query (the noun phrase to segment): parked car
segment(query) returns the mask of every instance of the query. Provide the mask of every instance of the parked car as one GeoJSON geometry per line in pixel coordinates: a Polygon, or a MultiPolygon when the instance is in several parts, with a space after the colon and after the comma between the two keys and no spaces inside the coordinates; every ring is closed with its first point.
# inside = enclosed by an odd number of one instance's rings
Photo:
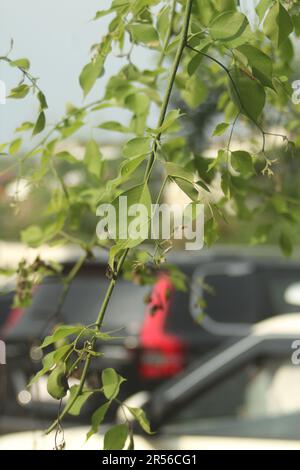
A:
{"type": "Polygon", "coordinates": [[[237,340],[196,362],[182,374],[161,386],[143,403],[153,427],[158,433],[158,438],[163,442],[169,436],[183,435],[189,436],[197,449],[197,436],[212,436],[249,439],[290,440],[300,441],[300,315],[297,313],[270,318],[256,325],[251,329],[251,333],[243,339],[237,340]]]}
{"type": "MultiPolygon", "coordinates": [[[[147,392],[138,394],[127,400],[126,405],[134,407],[143,405],[155,434],[148,436],[136,427],[136,449],[188,450],[203,449],[300,449],[300,367],[299,362],[300,314],[293,314],[280,316],[266,320],[253,327],[249,335],[242,339],[236,341],[192,365],[187,371],[164,384],[151,394],[147,392]]],[[[41,433],[22,433],[18,435],[0,437],[0,449],[15,448],[53,448],[53,436],[43,437],[41,433]]],[[[65,433],[67,448],[81,448],[88,428],[67,429],[65,433]]],[[[84,448],[100,448],[102,436],[95,436],[84,448]]],[[[123,411],[118,414],[124,420],[123,411]]]]}
{"type": "MultiPolygon", "coordinates": [[[[161,268],[145,311],[144,299],[149,292],[149,287],[142,287],[120,280],[111,300],[104,325],[107,331],[115,331],[120,338],[100,345],[104,356],[93,361],[89,377],[90,386],[99,384],[99,371],[106,367],[113,367],[128,380],[122,388],[122,399],[142,389],[153,389],[163,382],[181,372],[196,359],[226,343],[247,335],[254,323],[270,316],[298,310],[300,303],[290,293],[300,280],[300,263],[285,262],[277,257],[264,258],[250,251],[245,254],[230,250],[213,250],[209,253],[204,251],[199,254],[176,253],[168,260],[180,268],[187,277],[188,291],[184,292],[176,290],[169,275],[161,268]]],[[[8,366],[8,400],[5,404],[6,413],[52,419],[57,414],[57,403],[46,393],[46,377],[29,393],[26,386],[31,376],[41,368],[41,353],[37,346],[58,322],[71,323],[82,322],[89,324],[95,321],[108,281],[105,275],[106,263],[102,261],[85,265],[73,283],[59,316],[55,315],[58,301],[63,287],[59,278],[50,277],[36,290],[32,306],[22,312],[14,311],[12,325],[6,335],[8,366]]],[[[87,419],[94,405],[91,400],[83,410],[83,420],[87,419]]],[[[69,270],[73,264],[65,264],[65,270],[69,270]]],[[[27,419],[23,426],[28,426],[27,419]]]]}
{"type": "Polygon", "coordinates": [[[186,274],[188,288],[186,292],[176,290],[169,275],[161,272],[152,291],[139,338],[139,375],[144,383],[148,383],[148,387],[153,387],[162,381],[177,374],[197,358],[229,341],[246,336],[250,331],[253,324],[273,316],[282,314],[287,311],[294,312],[299,311],[300,301],[300,262],[287,261],[275,256],[265,257],[251,254],[216,253],[210,255],[194,256],[175,256],[173,260],[186,274]]]}
{"type": "MultiPolygon", "coordinates": [[[[35,291],[31,305],[23,310],[13,309],[5,327],[5,338],[7,354],[7,398],[4,404],[5,413],[26,418],[23,426],[19,419],[20,427],[28,427],[27,418],[51,419],[57,416],[57,402],[48,395],[46,388],[47,377],[43,378],[29,392],[27,385],[31,378],[41,367],[42,352],[39,346],[46,335],[50,334],[54,326],[60,323],[74,324],[78,323],[93,324],[97,317],[105,291],[109,282],[105,274],[106,264],[99,262],[92,262],[84,266],[72,283],[61,310],[58,315],[58,306],[63,288],[61,277],[53,276],[48,277],[35,291]]],[[[128,377],[123,393],[127,396],[139,389],[134,373],[136,369],[134,365],[136,355],[131,351],[136,345],[136,339],[144,313],[145,304],[144,298],[149,289],[145,287],[133,286],[129,281],[121,280],[112,297],[103,326],[106,331],[110,331],[117,339],[98,345],[105,356],[93,360],[88,380],[91,385],[98,385],[100,378],[100,369],[107,367],[116,368],[120,374],[128,377]]],[[[64,269],[66,273],[72,268],[73,263],[66,263],[64,269]]],[[[90,415],[91,408],[87,407],[87,415],[90,415]]]]}

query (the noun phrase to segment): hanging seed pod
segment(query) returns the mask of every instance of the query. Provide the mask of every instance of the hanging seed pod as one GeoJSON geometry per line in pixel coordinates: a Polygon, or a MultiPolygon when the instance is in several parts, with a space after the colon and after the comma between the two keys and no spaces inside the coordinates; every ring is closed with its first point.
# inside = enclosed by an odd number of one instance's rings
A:
{"type": "Polygon", "coordinates": [[[66,376],[66,364],[60,364],[53,370],[49,376],[47,384],[47,388],[48,392],[52,397],[56,399],[60,399],[64,397],[66,395],[68,388],[69,388],[68,383],[66,376]]]}

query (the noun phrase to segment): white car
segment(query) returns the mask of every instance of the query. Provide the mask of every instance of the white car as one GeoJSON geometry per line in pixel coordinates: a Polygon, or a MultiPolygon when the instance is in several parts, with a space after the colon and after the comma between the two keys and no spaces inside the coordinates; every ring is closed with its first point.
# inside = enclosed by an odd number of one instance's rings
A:
{"type": "MultiPolygon", "coordinates": [[[[300,449],[300,313],[271,318],[254,326],[250,335],[221,349],[202,361],[195,364],[189,370],[155,390],[150,397],[146,392],[129,398],[129,406],[140,406],[142,402],[156,435],[148,436],[137,430],[135,449],[191,450],[212,449],[300,449]]],[[[8,435],[0,437],[0,449],[50,449],[54,447],[54,435],[46,436],[36,431],[8,435]]],[[[66,449],[102,449],[102,436],[96,434],[84,445],[87,428],[69,428],[65,431],[66,449]]]]}

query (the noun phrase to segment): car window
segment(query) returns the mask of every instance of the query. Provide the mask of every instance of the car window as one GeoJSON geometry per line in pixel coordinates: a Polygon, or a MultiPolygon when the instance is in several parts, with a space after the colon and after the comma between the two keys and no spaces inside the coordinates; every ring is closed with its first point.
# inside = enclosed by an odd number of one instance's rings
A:
{"type": "MultiPolygon", "coordinates": [[[[255,435],[255,423],[260,422],[262,426],[261,431],[264,437],[273,437],[275,432],[270,424],[277,422],[278,437],[291,437],[284,434],[290,433],[291,427],[282,425],[300,413],[300,367],[292,365],[290,361],[281,359],[267,360],[260,359],[249,363],[227,376],[210,388],[203,392],[180,408],[170,420],[170,424],[183,425],[186,432],[199,433],[214,433],[214,429],[218,433],[230,436],[238,424],[241,435],[248,430],[251,435],[255,435]]],[[[300,428],[298,424],[298,434],[300,438],[300,428]]]]}
{"type": "Polygon", "coordinates": [[[249,323],[253,323],[257,321],[259,317],[260,308],[260,299],[258,292],[257,280],[254,274],[238,276],[231,276],[223,274],[224,275],[211,275],[205,276],[202,280],[196,279],[193,287],[196,295],[191,297],[193,302],[191,309],[194,317],[199,316],[202,312],[217,321],[224,322],[224,312],[226,312],[226,322],[249,323]]]}
{"type": "Polygon", "coordinates": [[[300,273],[296,273],[292,275],[288,273],[279,273],[270,278],[268,282],[268,291],[274,314],[280,314],[288,312],[292,313],[299,311],[300,303],[300,296],[299,287],[300,277],[300,273]]]}
{"type": "Polygon", "coordinates": [[[180,311],[183,305],[187,305],[192,317],[197,320],[205,315],[218,322],[246,324],[255,323],[270,316],[291,313],[299,311],[300,303],[300,268],[295,268],[260,266],[239,272],[238,269],[241,263],[223,263],[219,273],[209,271],[217,271],[217,267],[213,268],[214,264],[210,264],[206,267],[201,266],[195,270],[191,284],[189,298],[177,295],[173,305],[173,310],[180,322],[180,311]]]}
{"type": "MultiPolygon", "coordinates": [[[[106,291],[108,280],[103,276],[90,275],[86,276],[79,276],[73,282],[61,310],[62,318],[65,323],[73,324],[78,322],[86,324],[90,324],[94,323],[99,311],[103,297],[106,291]]],[[[124,327],[133,332],[139,328],[144,316],[145,307],[144,298],[148,288],[136,286],[129,282],[120,280],[117,287],[112,295],[103,326],[107,329],[116,329],[124,327]]],[[[12,334],[26,334],[33,335],[43,328],[49,319],[56,311],[63,287],[59,280],[52,278],[48,278],[42,285],[37,288],[31,306],[26,309],[19,323],[13,330],[12,334]]]]}

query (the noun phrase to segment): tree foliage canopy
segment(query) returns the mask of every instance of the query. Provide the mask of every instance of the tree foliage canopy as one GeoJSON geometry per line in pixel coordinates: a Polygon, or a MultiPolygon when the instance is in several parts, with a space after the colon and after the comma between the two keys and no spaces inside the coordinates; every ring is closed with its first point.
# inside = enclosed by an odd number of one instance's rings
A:
{"type": "MultiPolygon", "coordinates": [[[[205,242],[209,246],[217,239],[219,225],[230,215],[253,223],[252,240],[263,243],[273,234],[278,240],[284,253],[291,254],[294,234],[300,219],[299,199],[292,194],[290,185],[295,157],[299,144],[299,107],[292,103],[294,73],[293,66],[296,39],[300,34],[300,7],[297,1],[262,0],[257,3],[255,19],[250,21],[235,0],[113,0],[109,9],[97,11],[94,19],[101,26],[101,18],[107,16],[109,20],[107,31],[91,49],[91,57],[80,73],[79,81],[86,102],[81,106],[68,104],[61,120],[53,125],[47,122],[47,100],[31,70],[29,60],[25,58],[13,59],[13,51],[0,59],[20,71],[21,80],[10,92],[9,99],[25,99],[30,92],[36,96],[38,109],[36,122],[22,122],[12,141],[1,145],[1,154],[15,156],[22,175],[33,189],[46,185],[50,176],[56,183],[50,190],[46,209],[38,225],[28,227],[21,234],[22,240],[30,246],[74,242],[83,249],[83,255],[65,283],[70,283],[95,246],[102,244],[95,237],[96,209],[100,202],[112,202],[125,193],[134,203],[141,199],[154,202],[158,200],[167,181],[173,181],[193,200],[205,203],[205,242]],[[172,109],[172,99],[177,96],[184,102],[187,115],[200,107],[215,93],[218,97],[217,108],[220,118],[212,134],[210,145],[215,149],[215,158],[208,158],[194,151],[182,130],[186,124],[186,117],[181,109],[172,109]],[[122,161],[117,175],[112,171],[110,161],[104,158],[97,136],[97,128],[110,134],[123,136],[122,161]],[[62,145],[89,123],[88,118],[92,115],[100,118],[92,137],[86,144],[84,156],[80,160],[62,145]],[[142,71],[133,59],[136,46],[147,49],[158,58],[148,69],[142,71]],[[98,79],[109,69],[110,56],[118,56],[127,61],[115,75],[109,77],[104,90],[98,86],[98,79]],[[84,174],[82,181],[74,187],[67,185],[60,170],[62,162],[68,168],[79,168],[84,174]],[[163,174],[162,187],[154,199],[148,188],[156,168],[163,174]],[[231,148],[236,135],[249,129],[251,133],[251,146],[241,143],[239,148],[231,148]],[[89,238],[81,237],[79,229],[83,219],[88,213],[93,221],[89,238]],[[103,122],[100,111],[110,107],[116,116],[114,120],[103,122]],[[131,115],[129,123],[119,122],[119,109],[125,109],[131,115]],[[97,86],[100,98],[88,103],[88,95],[97,86]],[[35,138],[33,148],[23,151],[29,135],[35,138]],[[149,115],[158,115],[155,127],[149,121],[149,115]],[[278,142],[275,149],[269,141],[276,137],[278,142]],[[226,143],[218,146],[226,134],[226,143]]],[[[135,243],[129,240],[104,243],[109,255],[111,284],[94,325],[60,326],[44,343],[43,348],[64,339],[69,341],[45,355],[42,369],[35,378],[51,371],[48,383],[48,392],[58,400],[68,392],[68,378],[78,364],[83,369],[79,386],[71,388],[68,402],[59,419],[49,429],[56,427],[67,413],[77,414],[91,393],[103,393],[107,401],[94,413],[88,437],[96,432],[124,379],[111,369],[102,371],[103,388],[94,392],[86,387],[86,378],[91,360],[96,354],[96,343],[110,338],[100,330],[106,308],[120,272],[126,270],[131,277],[138,268],[140,279],[147,279],[147,265],[158,265],[164,258],[166,246],[158,241],[153,254],[142,248],[142,239],[135,243]],[[85,337],[82,349],[77,348],[78,339],[85,337]]],[[[19,285],[17,303],[24,304],[29,301],[32,279],[37,272],[43,275],[56,268],[37,260],[34,266],[19,266],[19,285]]],[[[123,448],[129,440],[129,446],[133,446],[131,426],[126,423],[112,428],[105,434],[104,445],[106,449],[123,448]]],[[[144,430],[149,432],[149,424],[142,410],[128,409],[144,430]]]]}

